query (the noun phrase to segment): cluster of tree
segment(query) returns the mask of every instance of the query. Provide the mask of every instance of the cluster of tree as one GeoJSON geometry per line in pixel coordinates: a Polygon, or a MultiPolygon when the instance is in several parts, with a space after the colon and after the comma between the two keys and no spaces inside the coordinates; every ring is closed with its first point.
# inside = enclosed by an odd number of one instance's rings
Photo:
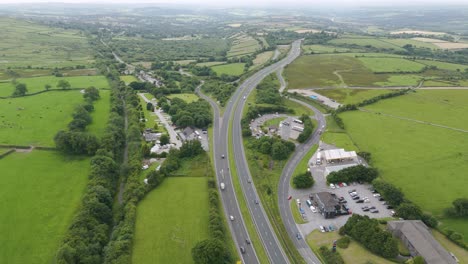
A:
{"type": "Polygon", "coordinates": [[[268,76],[259,83],[256,88],[257,90],[256,101],[254,101],[258,104],[264,104],[283,105],[283,99],[280,94],[278,89],[279,87],[278,81],[276,76],[277,75],[273,73],[268,76]]]}
{"type": "Polygon", "coordinates": [[[181,68],[179,64],[176,64],[172,61],[167,61],[169,62],[163,61],[156,61],[151,64],[151,70],[159,70],[161,69],[167,71],[177,71],[181,68]]]}
{"type": "Polygon", "coordinates": [[[15,85],[15,89],[12,94],[12,97],[18,97],[23,96],[28,92],[27,87],[27,85],[23,83],[18,83],[15,85]]]}
{"type": "Polygon", "coordinates": [[[345,263],[343,259],[339,253],[337,251],[333,252],[328,248],[325,246],[321,246],[319,249],[319,251],[321,255],[328,264],[343,264],[345,263]]]}
{"type": "Polygon", "coordinates": [[[249,106],[245,117],[241,120],[242,134],[244,137],[251,136],[252,134],[250,128],[250,120],[252,120],[266,113],[276,113],[274,112],[283,113],[294,113],[294,110],[291,109],[281,105],[252,105],[254,106],[249,106]]]}
{"type": "Polygon", "coordinates": [[[288,158],[290,154],[295,150],[295,144],[289,141],[282,140],[281,138],[275,137],[265,137],[267,136],[259,138],[258,140],[253,140],[249,146],[250,148],[263,154],[267,154],[276,160],[284,160],[288,158]]]}
{"type": "Polygon", "coordinates": [[[224,106],[231,96],[236,89],[237,85],[237,83],[233,84],[229,83],[225,83],[217,80],[208,80],[210,81],[206,81],[202,88],[203,92],[209,93],[216,98],[219,103],[223,106],[224,106]]]}
{"type": "Polygon", "coordinates": [[[159,100],[160,107],[171,116],[171,120],[179,127],[196,127],[203,128],[207,127],[211,122],[211,118],[212,118],[210,105],[206,101],[200,100],[191,103],[187,103],[183,100],[179,98],[175,98],[171,99],[170,104],[166,98],[162,97],[159,100]]]}
{"type": "Polygon", "coordinates": [[[365,160],[365,161],[369,163],[371,160],[371,153],[369,152],[361,151],[356,154],[361,157],[365,160]]]}
{"type": "Polygon", "coordinates": [[[438,223],[436,219],[432,216],[423,212],[419,207],[410,201],[405,198],[403,193],[400,189],[389,183],[381,179],[375,179],[372,183],[374,187],[381,195],[387,202],[390,206],[396,207],[396,216],[409,220],[421,220],[428,226],[433,228],[437,227],[438,223]]]}
{"type": "Polygon", "coordinates": [[[142,82],[134,81],[130,83],[129,86],[130,87],[134,90],[140,91],[143,90],[150,91],[153,87],[153,85],[147,82],[142,82]]]}
{"type": "Polygon", "coordinates": [[[362,165],[358,165],[343,169],[339,171],[331,172],[327,177],[327,181],[331,183],[348,182],[355,182],[359,181],[363,182],[367,182],[369,183],[376,179],[378,175],[378,171],[374,168],[369,168],[362,165]]]}
{"type": "Polygon", "coordinates": [[[344,123],[341,117],[339,116],[338,115],[337,111],[332,111],[331,114],[331,116],[339,128],[344,129],[345,127],[344,123]]]}
{"type": "Polygon", "coordinates": [[[452,202],[453,207],[446,209],[445,213],[449,216],[463,217],[467,217],[468,215],[468,198],[458,198],[452,202]]]}
{"type": "Polygon", "coordinates": [[[323,44],[325,44],[331,40],[337,38],[338,34],[334,33],[329,33],[322,31],[318,33],[307,34],[304,38],[304,45],[323,44]]]}
{"type": "Polygon", "coordinates": [[[348,235],[363,245],[373,253],[377,254],[385,258],[395,258],[398,254],[398,244],[396,240],[390,232],[384,230],[379,227],[379,223],[376,219],[372,219],[367,216],[362,216],[357,214],[353,214],[353,215],[340,230],[340,234],[344,234],[348,235]]]}
{"type": "Polygon", "coordinates": [[[304,44],[310,45],[311,44],[323,44],[332,39],[337,37],[335,33],[318,32],[320,33],[298,33],[293,31],[281,30],[280,31],[270,32],[264,37],[268,43],[270,47],[274,48],[278,45],[285,45],[289,44],[293,41],[299,39],[304,38],[304,44]]]}
{"type": "MultiPolygon", "coordinates": [[[[384,99],[387,99],[399,96],[404,95],[410,92],[416,92],[412,89],[408,88],[406,89],[402,89],[388,93],[373,97],[374,98],[367,99],[359,103],[357,106],[360,107],[372,104],[384,99]]],[[[351,109],[354,110],[356,109],[351,109]]]]}
{"type": "Polygon", "coordinates": [[[303,114],[300,118],[300,119],[303,123],[304,127],[304,129],[299,135],[297,139],[298,143],[302,143],[309,139],[309,138],[312,134],[314,129],[314,126],[310,117],[305,114],[303,114]]]}
{"type": "Polygon", "coordinates": [[[219,195],[217,189],[215,179],[208,179],[209,197],[209,224],[210,238],[199,242],[195,246],[192,250],[192,255],[194,262],[198,264],[211,263],[232,263],[232,257],[228,249],[225,245],[227,244],[226,229],[222,216],[222,213],[219,202],[219,195]]]}
{"type": "Polygon", "coordinates": [[[337,247],[345,249],[346,247],[347,249],[351,241],[349,237],[345,236],[341,237],[341,238],[337,240],[337,247]]]}
{"type": "Polygon", "coordinates": [[[214,77],[216,76],[216,72],[213,71],[210,67],[204,66],[199,66],[193,65],[189,67],[189,69],[194,75],[201,76],[209,76],[214,77]]]}
{"type": "Polygon", "coordinates": [[[123,84],[119,83],[118,78],[110,79],[111,93],[111,111],[109,120],[106,131],[101,140],[101,145],[91,160],[91,169],[89,177],[89,181],[79,209],[74,217],[60,246],[56,255],[56,263],[86,263],[93,264],[104,263],[103,256],[103,250],[108,241],[113,224],[113,215],[112,210],[114,202],[114,197],[119,175],[119,168],[114,159],[120,156],[123,150],[125,139],[124,133],[123,108],[120,92],[123,84]]]}
{"type": "Polygon", "coordinates": [[[304,189],[312,187],[314,184],[314,180],[312,176],[311,172],[307,171],[307,172],[294,176],[293,180],[293,184],[295,188],[304,189]]]}

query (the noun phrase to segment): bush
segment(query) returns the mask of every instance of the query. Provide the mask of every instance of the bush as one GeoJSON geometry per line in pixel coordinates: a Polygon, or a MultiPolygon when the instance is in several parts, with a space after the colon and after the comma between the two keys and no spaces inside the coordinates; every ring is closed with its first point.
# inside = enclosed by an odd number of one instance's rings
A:
{"type": "Polygon", "coordinates": [[[348,248],[350,241],[349,237],[345,236],[337,240],[337,246],[340,248],[344,248],[342,249],[348,248]]]}
{"type": "Polygon", "coordinates": [[[375,179],[372,183],[374,188],[376,189],[389,204],[396,207],[400,205],[404,200],[404,195],[402,191],[398,188],[391,184],[381,179],[375,179]]]}
{"type": "Polygon", "coordinates": [[[293,178],[293,184],[295,188],[304,189],[312,187],[314,183],[314,180],[310,172],[305,172],[305,173],[297,175],[293,178]]]}
{"type": "Polygon", "coordinates": [[[333,252],[325,246],[321,246],[319,249],[320,254],[322,255],[325,260],[326,263],[329,264],[344,264],[344,261],[341,256],[338,252],[333,252]]]}
{"type": "Polygon", "coordinates": [[[358,166],[349,167],[339,171],[330,173],[327,177],[327,181],[331,183],[348,182],[360,181],[367,182],[372,182],[378,175],[377,169],[372,168],[368,168],[362,165],[356,165],[358,166]]]}
{"type": "Polygon", "coordinates": [[[300,117],[300,119],[304,125],[304,129],[299,135],[297,139],[299,143],[302,143],[309,139],[313,132],[314,126],[310,117],[304,114],[300,117]]]}

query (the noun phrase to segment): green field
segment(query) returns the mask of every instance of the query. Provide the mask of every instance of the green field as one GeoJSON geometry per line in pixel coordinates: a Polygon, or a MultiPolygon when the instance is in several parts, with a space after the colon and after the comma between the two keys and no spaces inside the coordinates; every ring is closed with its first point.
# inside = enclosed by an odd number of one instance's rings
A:
{"type": "Polygon", "coordinates": [[[81,65],[88,65],[92,63],[91,48],[85,35],[79,31],[67,29],[48,27],[31,22],[6,18],[0,18],[0,27],[2,34],[2,40],[0,43],[0,68],[15,67],[24,67],[28,66],[37,67],[46,67],[50,68],[81,65]]]}
{"type": "Polygon", "coordinates": [[[132,82],[138,82],[138,80],[135,76],[131,75],[123,75],[125,76],[120,76],[120,80],[124,82],[128,85],[129,84],[132,82]]]}
{"type": "MultiPolygon", "coordinates": [[[[348,248],[342,249],[337,247],[337,251],[342,257],[345,263],[370,263],[389,264],[394,263],[390,261],[374,254],[373,254],[357,242],[352,240],[348,248]]],[[[341,237],[337,232],[332,232],[322,233],[317,230],[315,230],[307,236],[307,242],[311,249],[318,254],[318,249],[322,246],[332,247],[333,242],[341,237]]]]}
{"type": "Polygon", "coordinates": [[[417,72],[422,71],[425,66],[420,63],[408,60],[399,58],[388,58],[384,57],[380,58],[372,57],[361,57],[357,58],[364,64],[364,66],[370,69],[375,73],[404,72],[417,72]]]}
{"type": "Polygon", "coordinates": [[[305,45],[301,48],[303,49],[305,53],[338,53],[349,52],[350,50],[351,49],[338,47],[333,46],[319,45],[305,45]]]}
{"type": "MultiPolygon", "coordinates": [[[[193,94],[185,93],[181,93],[183,94],[173,94],[166,96],[170,99],[177,98],[179,98],[187,102],[188,103],[195,102],[193,101],[198,101],[199,97],[197,95],[193,94]]],[[[147,98],[149,99],[148,96],[147,98]]]]}
{"type": "Polygon", "coordinates": [[[59,245],[78,206],[88,178],[89,166],[89,159],[76,157],[72,158],[64,157],[53,151],[44,151],[34,150],[30,153],[13,153],[0,160],[0,208],[2,208],[0,215],[0,263],[18,264],[29,263],[52,263],[59,245]]]}
{"type": "Polygon", "coordinates": [[[219,65],[226,64],[226,62],[224,61],[210,61],[212,62],[207,62],[197,63],[196,66],[201,66],[199,67],[205,66],[209,67],[219,65]]]}
{"type": "Polygon", "coordinates": [[[138,206],[135,233],[135,237],[133,241],[132,263],[193,263],[191,255],[191,249],[198,242],[209,237],[208,232],[208,190],[206,177],[169,177],[159,186],[145,197],[138,206]]]}
{"type": "Polygon", "coordinates": [[[458,70],[462,72],[466,69],[468,68],[468,65],[457,64],[444,62],[427,60],[416,60],[417,62],[430,66],[435,66],[439,69],[447,70],[452,71],[456,71],[458,70]]]}
{"type": "Polygon", "coordinates": [[[338,89],[324,89],[314,90],[318,93],[329,98],[331,98],[343,104],[353,104],[361,102],[366,99],[372,98],[373,97],[391,92],[391,90],[387,89],[371,89],[367,90],[361,89],[342,89],[336,88],[338,89]]]}
{"type": "Polygon", "coordinates": [[[322,139],[323,142],[334,145],[340,148],[344,148],[345,150],[350,151],[354,150],[355,151],[359,151],[359,149],[354,143],[351,139],[348,134],[344,133],[340,133],[330,132],[328,131],[323,134],[322,139]]]}
{"type": "MultiPolygon", "coordinates": [[[[41,77],[27,78],[22,78],[16,79],[16,83],[23,83],[27,85],[28,93],[31,93],[40,91],[45,90],[45,85],[49,84],[53,89],[57,89],[56,84],[61,80],[65,80],[69,82],[72,88],[86,88],[92,86],[100,89],[105,88],[110,88],[107,79],[103,76],[84,76],[66,77],[44,76],[41,77]]],[[[9,96],[13,93],[15,85],[10,81],[0,82],[0,96],[9,96]]]]}
{"type": "Polygon", "coordinates": [[[108,123],[110,112],[110,90],[100,90],[100,96],[101,98],[93,103],[94,110],[91,114],[93,120],[91,124],[88,125],[87,130],[89,132],[94,133],[98,136],[103,135],[106,129],[108,123]]]}
{"type": "Polygon", "coordinates": [[[421,48],[440,49],[440,48],[435,45],[431,43],[419,41],[411,39],[396,39],[389,38],[385,39],[380,39],[381,41],[389,43],[402,47],[408,44],[421,48]]]}
{"type": "Polygon", "coordinates": [[[227,64],[219,65],[211,67],[211,69],[215,71],[218,75],[225,74],[230,75],[237,76],[241,75],[244,71],[244,63],[230,63],[232,64],[227,64]]]}
{"type": "MultiPolygon", "coordinates": [[[[371,152],[373,159],[373,165],[378,168],[383,178],[401,188],[409,199],[421,206],[423,210],[440,217],[444,209],[451,206],[451,202],[457,198],[466,196],[467,179],[463,173],[468,170],[468,158],[466,133],[429,125],[428,123],[438,124],[468,130],[468,119],[466,102],[468,98],[468,92],[460,90],[445,91],[435,90],[433,91],[422,91],[404,96],[379,102],[379,103],[364,107],[379,114],[354,111],[341,114],[348,132],[355,143],[361,150],[371,152]],[[426,122],[419,123],[388,116],[384,114],[389,114],[399,117],[410,118],[426,122]]],[[[456,223],[452,228],[467,235],[467,221],[463,223],[456,223]]],[[[450,221],[446,221],[450,227],[450,221]]]]}
{"type": "Polygon", "coordinates": [[[389,87],[413,86],[417,86],[424,77],[420,75],[412,74],[394,74],[389,76],[387,80],[375,82],[374,84],[378,86],[389,87]]]}
{"type": "MultiPolygon", "coordinates": [[[[53,137],[59,130],[67,128],[67,124],[72,120],[72,113],[75,107],[84,101],[82,95],[79,91],[71,90],[73,91],[54,91],[31,96],[9,99],[4,99],[0,100],[0,144],[54,146],[53,137]]],[[[104,92],[102,99],[96,102],[96,111],[92,115],[96,122],[102,122],[102,124],[91,124],[90,128],[92,132],[102,133],[107,122],[107,118],[109,110],[109,103],[105,101],[107,96],[104,92]]]]}
{"type": "Polygon", "coordinates": [[[384,49],[405,50],[398,46],[398,45],[394,44],[374,38],[338,38],[330,41],[327,43],[340,45],[344,44],[351,45],[356,45],[364,47],[367,46],[371,46],[377,48],[384,49]]]}

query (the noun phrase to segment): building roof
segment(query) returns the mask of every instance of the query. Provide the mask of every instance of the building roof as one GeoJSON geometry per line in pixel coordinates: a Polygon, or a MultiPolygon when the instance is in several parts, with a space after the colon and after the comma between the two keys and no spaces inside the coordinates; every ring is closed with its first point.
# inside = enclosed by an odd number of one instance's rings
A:
{"type": "Polygon", "coordinates": [[[154,141],[158,140],[158,139],[161,135],[161,133],[145,133],[147,132],[143,133],[143,137],[146,139],[144,140],[148,142],[150,141],[154,141]]]}
{"type": "Polygon", "coordinates": [[[183,130],[183,134],[186,136],[188,136],[192,134],[193,132],[194,134],[194,129],[191,128],[191,127],[187,127],[183,130]]]}
{"type": "Polygon", "coordinates": [[[355,151],[346,151],[343,149],[332,149],[330,150],[324,150],[323,152],[326,160],[348,159],[356,158],[357,156],[357,155],[355,151]]]}
{"type": "Polygon", "coordinates": [[[322,207],[325,211],[332,212],[336,211],[336,205],[340,204],[338,202],[332,194],[328,192],[320,192],[315,194],[316,199],[319,206],[320,207],[322,207]]]}
{"type": "Polygon", "coordinates": [[[427,264],[431,264],[446,263],[446,264],[457,263],[448,251],[447,251],[437,242],[429,231],[429,228],[420,220],[402,220],[398,221],[391,221],[387,223],[389,230],[398,230],[422,257],[423,257],[427,264]]]}

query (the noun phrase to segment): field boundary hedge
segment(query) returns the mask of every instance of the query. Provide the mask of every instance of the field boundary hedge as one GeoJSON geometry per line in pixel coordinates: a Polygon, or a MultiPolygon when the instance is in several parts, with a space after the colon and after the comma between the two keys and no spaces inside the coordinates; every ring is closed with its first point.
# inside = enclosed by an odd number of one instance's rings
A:
{"type": "Polygon", "coordinates": [[[16,151],[15,149],[11,149],[1,154],[0,155],[0,159],[1,159],[16,151]]]}

